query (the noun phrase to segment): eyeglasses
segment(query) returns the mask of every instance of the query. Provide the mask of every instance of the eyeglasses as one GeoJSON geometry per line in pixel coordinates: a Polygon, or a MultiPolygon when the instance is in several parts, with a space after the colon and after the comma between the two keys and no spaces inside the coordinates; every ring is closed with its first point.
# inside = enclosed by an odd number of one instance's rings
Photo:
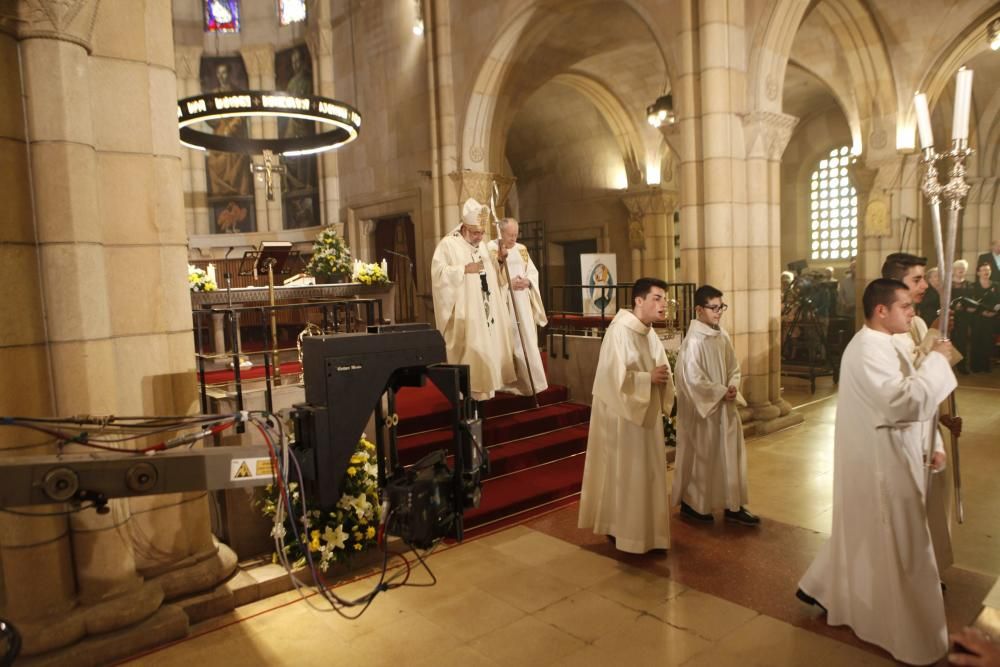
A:
{"type": "Polygon", "coordinates": [[[728,309],[728,305],[724,303],[721,304],[701,306],[704,308],[711,311],[720,313],[724,312],[728,309]]]}

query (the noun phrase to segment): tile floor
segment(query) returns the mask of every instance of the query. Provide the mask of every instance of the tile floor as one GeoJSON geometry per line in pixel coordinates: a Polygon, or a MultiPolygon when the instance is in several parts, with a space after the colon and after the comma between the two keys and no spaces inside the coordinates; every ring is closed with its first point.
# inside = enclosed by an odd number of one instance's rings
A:
{"type": "MultiPolygon", "coordinates": [[[[837,397],[828,378],[811,397],[804,382],[788,379],[785,394],[807,417],[802,425],[748,442],[751,507],[766,520],[760,531],[718,523],[706,529],[673,519],[673,547],[667,552],[639,557],[617,553],[603,538],[575,529],[576,505],[432,554],[428,561],[439,581],[431,588],[406,587],[381,594],[361,618],[350,622],[331,612],[315,611],[293,591],[260,601],[192,627],[190,638],[137,658],[126,664],[157,666],[201,664],[276,665],[292,664],[425,665],[569,665],[802,666],[894,665],[887,654],[856,639],[846,628],[830,628],[810,609],[793,601],[794,584],[829,529],[833,422],[837,397]]],[[[970,622],[1000,571],[1000,552],[995,543],[1000,497],[991,483],[999,469],[1000,383],[978,380],[973,387],[964,382],[957,399],[966,424],[962,445],[966,523],[953,529],[956,564],[946,575],[949,621],[956,626],[970,622]]],[[[361,595],[371,587],[372,579],[362,579],[335,589],[343,598],[361,595]]],[[[427,581],[426,573],[414,572],[413,582],[427,581]]]]}

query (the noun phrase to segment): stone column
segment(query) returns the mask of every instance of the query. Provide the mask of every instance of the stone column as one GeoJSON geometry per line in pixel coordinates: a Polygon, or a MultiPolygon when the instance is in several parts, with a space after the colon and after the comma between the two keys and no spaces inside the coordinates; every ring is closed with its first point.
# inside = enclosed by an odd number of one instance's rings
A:
{"type": "Polygon", "coordinates": [[[970,272],[975,270],[974,264],[979,255],[990,250],[991,242],[995,237],[992,235],[993,207],[997,191],[998,177],[983,177],[980,182],[977,195],[974,199],[971,192],[965,208],[962,213],[963,217],[962,221],[963,245],[961,256],[967,259],[970,263],[970,272]]]}
{"type": "Polygon", "coordinates": [[[780,281],[779,277],[781,237],[780,228],[780,160],[798,118],[774,112],[756,111],[747,115],[744,120],[746,146],[748,254],[745,281],[748,293],[749,311],[748,322],[751,354],[748,367],[743,368],[748,401],[758,433],[767,433],[802,421],[801,415],[790,413],[791,407],[781,396],[780,353],[781,315],[780,281]]]}
{"type": "MultiPolygon", "coordinates": [[[[181,152],[184,193],[187,203],[185,207],[186,224],[188,235],[205,235],[211,233],[211,217],[207,201],[207,181],[205,151],[183,148],[181,152]]],[[[177,46],[175,50],[175,61],[178,95],[179,99],[201,94],[200,69],[202,51],[200,47],[177,46]]]]}
{"type": "Polygon", "coordinates": [[[432,167],[431,171],[434,231],[433,237],[424,241],[429,249],[425,256],[430,256],[436,243],[450,227],[453,213],[457,204],[454,191],[448,185],[449,175],[459,168],[454,93],[451,39],[451,19],[450,0],[428,0],[423,3],[428,70],[431,134],[432,167]]]}
{"type": "MultiPolygon", "coordinates": [[[[333,30],[328,23],[321,23],[324,14],[329,11],[329,3],[317,3],[317,9],[320,13],[315,22],[311,22],[310,29],[306,36],[306,41],[313,61],[314,89],[318,95],[338,100],[335,83],[333,47],[333,30]]],[[[338,151],[326,151],[318,156],[321,215],[321,222],[325,225],[341,222],[338,168],[338,151]]],[[[357,100],[351,100],[352,105],[357,105],[357,100]]]]}
{"type": "Polygon", "coordinates": [[[645,276],[656,277],[672,282],[675,278],[673,244],[674,229],[673,214],[677,204],[677,191],[665,190],[657,186],[640,186],[625,193],[622,197],[622,201],[628,210],[629,240],[633,250],[632,263],[632,271],[635,279],[645,276]]]}
{"type": "MultiPolygon", "coordinates": [[[[279,231],[283,228],[282,217],[282,205],[283,179],[279,177],[274,179],[273,200],[267,200],[266,185],[263,178],[255,177],[254,182],[255,203],[257,219],[257,228],[259,232],[279,231]]],[[[248,76],[248,84],[251,90],[275,90],[275,73],[274,64],[275,52],[272,44],[244,49],[242,53],[248,76]]],[[[277,122],[276,117],[256,117],[250,119],[250,136],[273,139],[278,137],[277,122]]],[[[252,156],[253,164],[263,165],[263,156],[252,156]]]]}
{"type": "MultiPolygon", "coordinates": [[[[14,293],[36,294],[33,310],[44,314],[47,327],[43,332],[51,390],[45,415],[182,414],[196,405],[189,293],[186,284],[186,244],[180,147],[177,139],[175,66],[169,0],[111,4],[88,0],[74,3],[25,0],[17,4],[17,32],[27,149],[31,181],[23,184],[35,203],[29,249],[39,258],[39,270],[15,274],[14,293]]],[[[77,646],[52,655],[52,661],[72,662],[86,654],[91,662],[111,662],[113,657],[186,634],[186,617],[175,607],[161,607],[166,587],[171,594],[209,587],[233,570],[211,544],[204,494],[182,494],[140,502],[112,501],[108,515],[84,509],[67,519],[37,519],[0,525],[7,610],[25,634],[25,654],[56,650],[93,634],[123,629],[102,659],[77,646]],[[175,568],[171,577],[145,581],[137,570],[151,554],[160,568],[175,568]],[[158,550],[137,554],[134,545],[139,537],[158,550]],[[178,569],[210,551],[200,568],[178,569]]]]}
{"type": "Polygon", "coordinates": [[[873,242],[867,240],[864,221],[865,213],[870,202],[870,195],[879,170],[866,166],[858,157],[848,168],[848,176],[856,192],[858,199],[858,252],[856,258],[855,297],[856,308],[855,315],[855,329],[859,329],[863,324],[862,296],[867,283],[880,276],[881,266],[885,258],[879,255],[880,249],[877,242],[874,242],[875,248],[871,253],[866,252],[873,242]]]}

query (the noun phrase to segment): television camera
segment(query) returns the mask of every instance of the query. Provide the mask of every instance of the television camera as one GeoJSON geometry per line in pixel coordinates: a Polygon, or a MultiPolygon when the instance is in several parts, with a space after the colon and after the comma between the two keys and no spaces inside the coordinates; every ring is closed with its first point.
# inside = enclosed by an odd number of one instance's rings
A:
{"type": "MultiPolygon", "coordinates": [[[[290,413],[296,438],[289,451],[297,464],[312,507],[332,510],[340,499],[345,471],[374,409],[376,458],[387,533],[415,547],[428,548],[442,538],[462,539],[464,510],[478,505],[489,460],[482,439],[482,425],[471,396],[468,366],[447,365],[443,336],[427,324],[370,327],[367,333],[307,337],[303,345],[304,403],[295,405],[290,413]],[[395,400],[399,388],[424,385],[429,379],[451,403],[452,451],[437,450],[409,468],[398,464],[395,400]]],[[[199,432],[171,440],[162,448],[107,454],[68,454],[0,459],[0,507],[17,507],[37,504],[90,502],[98,512],[107,511],[108,498],[191,491],[262,486],[275,480],[273,451],[262,445],[192,449],[177,448],[212,434],[205,420],[234,420],[234,416],[202,415],[199,432]]],[[[5,423],[17,425],[16,418],[5,418],[5,423]]]]}

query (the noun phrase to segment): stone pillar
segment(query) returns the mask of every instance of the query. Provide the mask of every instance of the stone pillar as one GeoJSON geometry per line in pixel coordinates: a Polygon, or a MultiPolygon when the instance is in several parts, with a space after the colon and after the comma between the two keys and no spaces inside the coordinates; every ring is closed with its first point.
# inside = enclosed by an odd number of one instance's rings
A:
{"type": "Polygon", "coordinates": [[[858,252],[856,258],[855,295],[856,310],[855,315],[855,329],[859,329],[864,323],[862,304],[862,296],[865,288],[870,281],[879,277],[884,257],[879,255],[880,249],[877,241],[871,241],[866,237],[865,216],[870,200],[870,195],[879,169],[869,167],[858,158],[848,166],[848,176],[858,196],[858,252]],[[876,247],[873,252],[866,252],[873,243],[876,247]]]}
{"type": "MultiPolygon", "coordinates": [[[[264,178],[255,176],[254,181],[255,204],[258,232],[280,231],[282,227],[282,205],[283,179],[279,177],[274,179],[273,200],[267,200],[266,186],[264,178]]],[[[247,70],[249,88],[253,90],[275,90],[275,73],[274,64],[275,52],[272,44],[243,49],[241,53],[247,70]]],[[[250,119],[250,133],[251,137],[274,139],[278,137],[277,117],[255,117],[250,119]]],[[[252,156],[252,160],[255,165],[263,165],[263,156],[252,156]]]]}
{"type": "Polygon", "coordinates": [[[967,222],[963,220],[963,247],[962,256],[970,261],[970,272],[975,270],[974,264],[980,254],[990,250],[991,242],[995,237],[992,233],[993,216],[992,212],[997,191],[998,177],[983,177],[981,181],[978,194],[974,201],[971,193],[962,216],[967,216],[967,222]],[[966,223],[972,221],[974,217],[976,222],[974,226],[966,223]]]}
{"type": "Polygon", "coordinates": [[[629,191],[622,195],[622,201],[628,210],[629,240],[633,253],[632,259],[634,279],[645,276],[656,277],[672,282],[675,278],[673,243],[674,229],[673,214],[677,204],[677,191],[663,189],[658,186],[640,186],[629,191]]]}
{"type": "Polygon", "coordinates": [[[781,398],[780,354],[781,312],[780,281],[779,277],[781,237],[780,228],[780,160],[798,118],[773,112],[755,111],[744,118],[746,146],[748,254],[745,279],[749,305],[748,323],[751,353],[748,367],[742,368],[747,398],[758,433],[767,433],[802,421],[801,415],[790,414],[791,406],[781,398]]]}
{"type": "MultiPolygon", "coordinates": [[[[187,203],[185,207],[186,225],[188,235],[205,235],[211,233],[211,217],[207,201],[207,181],[205,152],[182,147],[181,153],[184,193],[187,203]]],[[[178,95],[179,99],[201,94],[200,69],[202,51],[200,47],[177,46],[175,50],[175,61],[178,95]]]]}
{"type": "MultiPolygon", "coordinates": [[[[189,293],[185,280],[187,259],[181,162],[176,123],[176,89],[170,0],[110,4],[87,0],[74,3],[25,0],[17,3],[17,33],[26,134],[21,142],[30,156],[30,180],[22,184],[36,205],[33,216],[18,215],[13,233],[26,233],[26,257],[38,257],[38,271],[16,272],[9,291],[34,297],[25,314],[43,313],[47,328],[38,331],[38,352],[47,351],[47,378],[29,397],[51,386],[46,405],[28,406],[24,399],[2,406],[3,413],[156,415],[185,413],[196,405],[189,293]]],[[[128,628],[118,635],[105,659],[186,634],[186,617],[174,607],[161,607],[166,586],[172,594],[209,587],[233,570],[211,543],[204,494],[180,494],[136,502],[112,501],[108,515],[84,509],[67,519],[0,520],[7,613],[24,633],[26,655],[55,650],[93,634],[128,628]],[[175,570],[169,579],[144,580],[138,571],[151,554],[159,566],[175,570]],[[198,573],[179,568],[206,553],[198,573]],[[158,551],[136,553],[137,535],[158,551]]],[[[82,655],[77,647],[63,649],[51,659],[68,662],[82,655]]],[[[31,375],[32,345],[27,345],[25,375],[31,375]]]]}
{"type": "Polygon", "coordinates": [[[432,167],[431,171],[434,231],[434,238],[426,239],[429,251],[425,255],[430,256],[437,242],[450,227],[453,213],[457,204],[454,191],[447,184],[449,176],[459,168],[457,154],[457,134],[455,110],[451,40],[451,19],[450,0],[427,0],[423,4],[427,55],[430,110],[432,167]]]}
{"type": "MultiPolygon", "coordinates": [[[[333,46],[333,30],[328,23],[322,23],[324,14],[329,11],[329,3],[317,3],[316,7],[319,15],[315,21],[310,20],[310,29],[306,36],[306,41],[313,61],[314,89],[318,95],[338,100],[335,84],[333,46]]],[[[325,225],[341,222],[338,168],[338,150],[322,152],[318,157],[321,216],[321,223],[325,225]]],[[[357,100],[350,100],[353,105],[357,105],[357,100]]]]}

